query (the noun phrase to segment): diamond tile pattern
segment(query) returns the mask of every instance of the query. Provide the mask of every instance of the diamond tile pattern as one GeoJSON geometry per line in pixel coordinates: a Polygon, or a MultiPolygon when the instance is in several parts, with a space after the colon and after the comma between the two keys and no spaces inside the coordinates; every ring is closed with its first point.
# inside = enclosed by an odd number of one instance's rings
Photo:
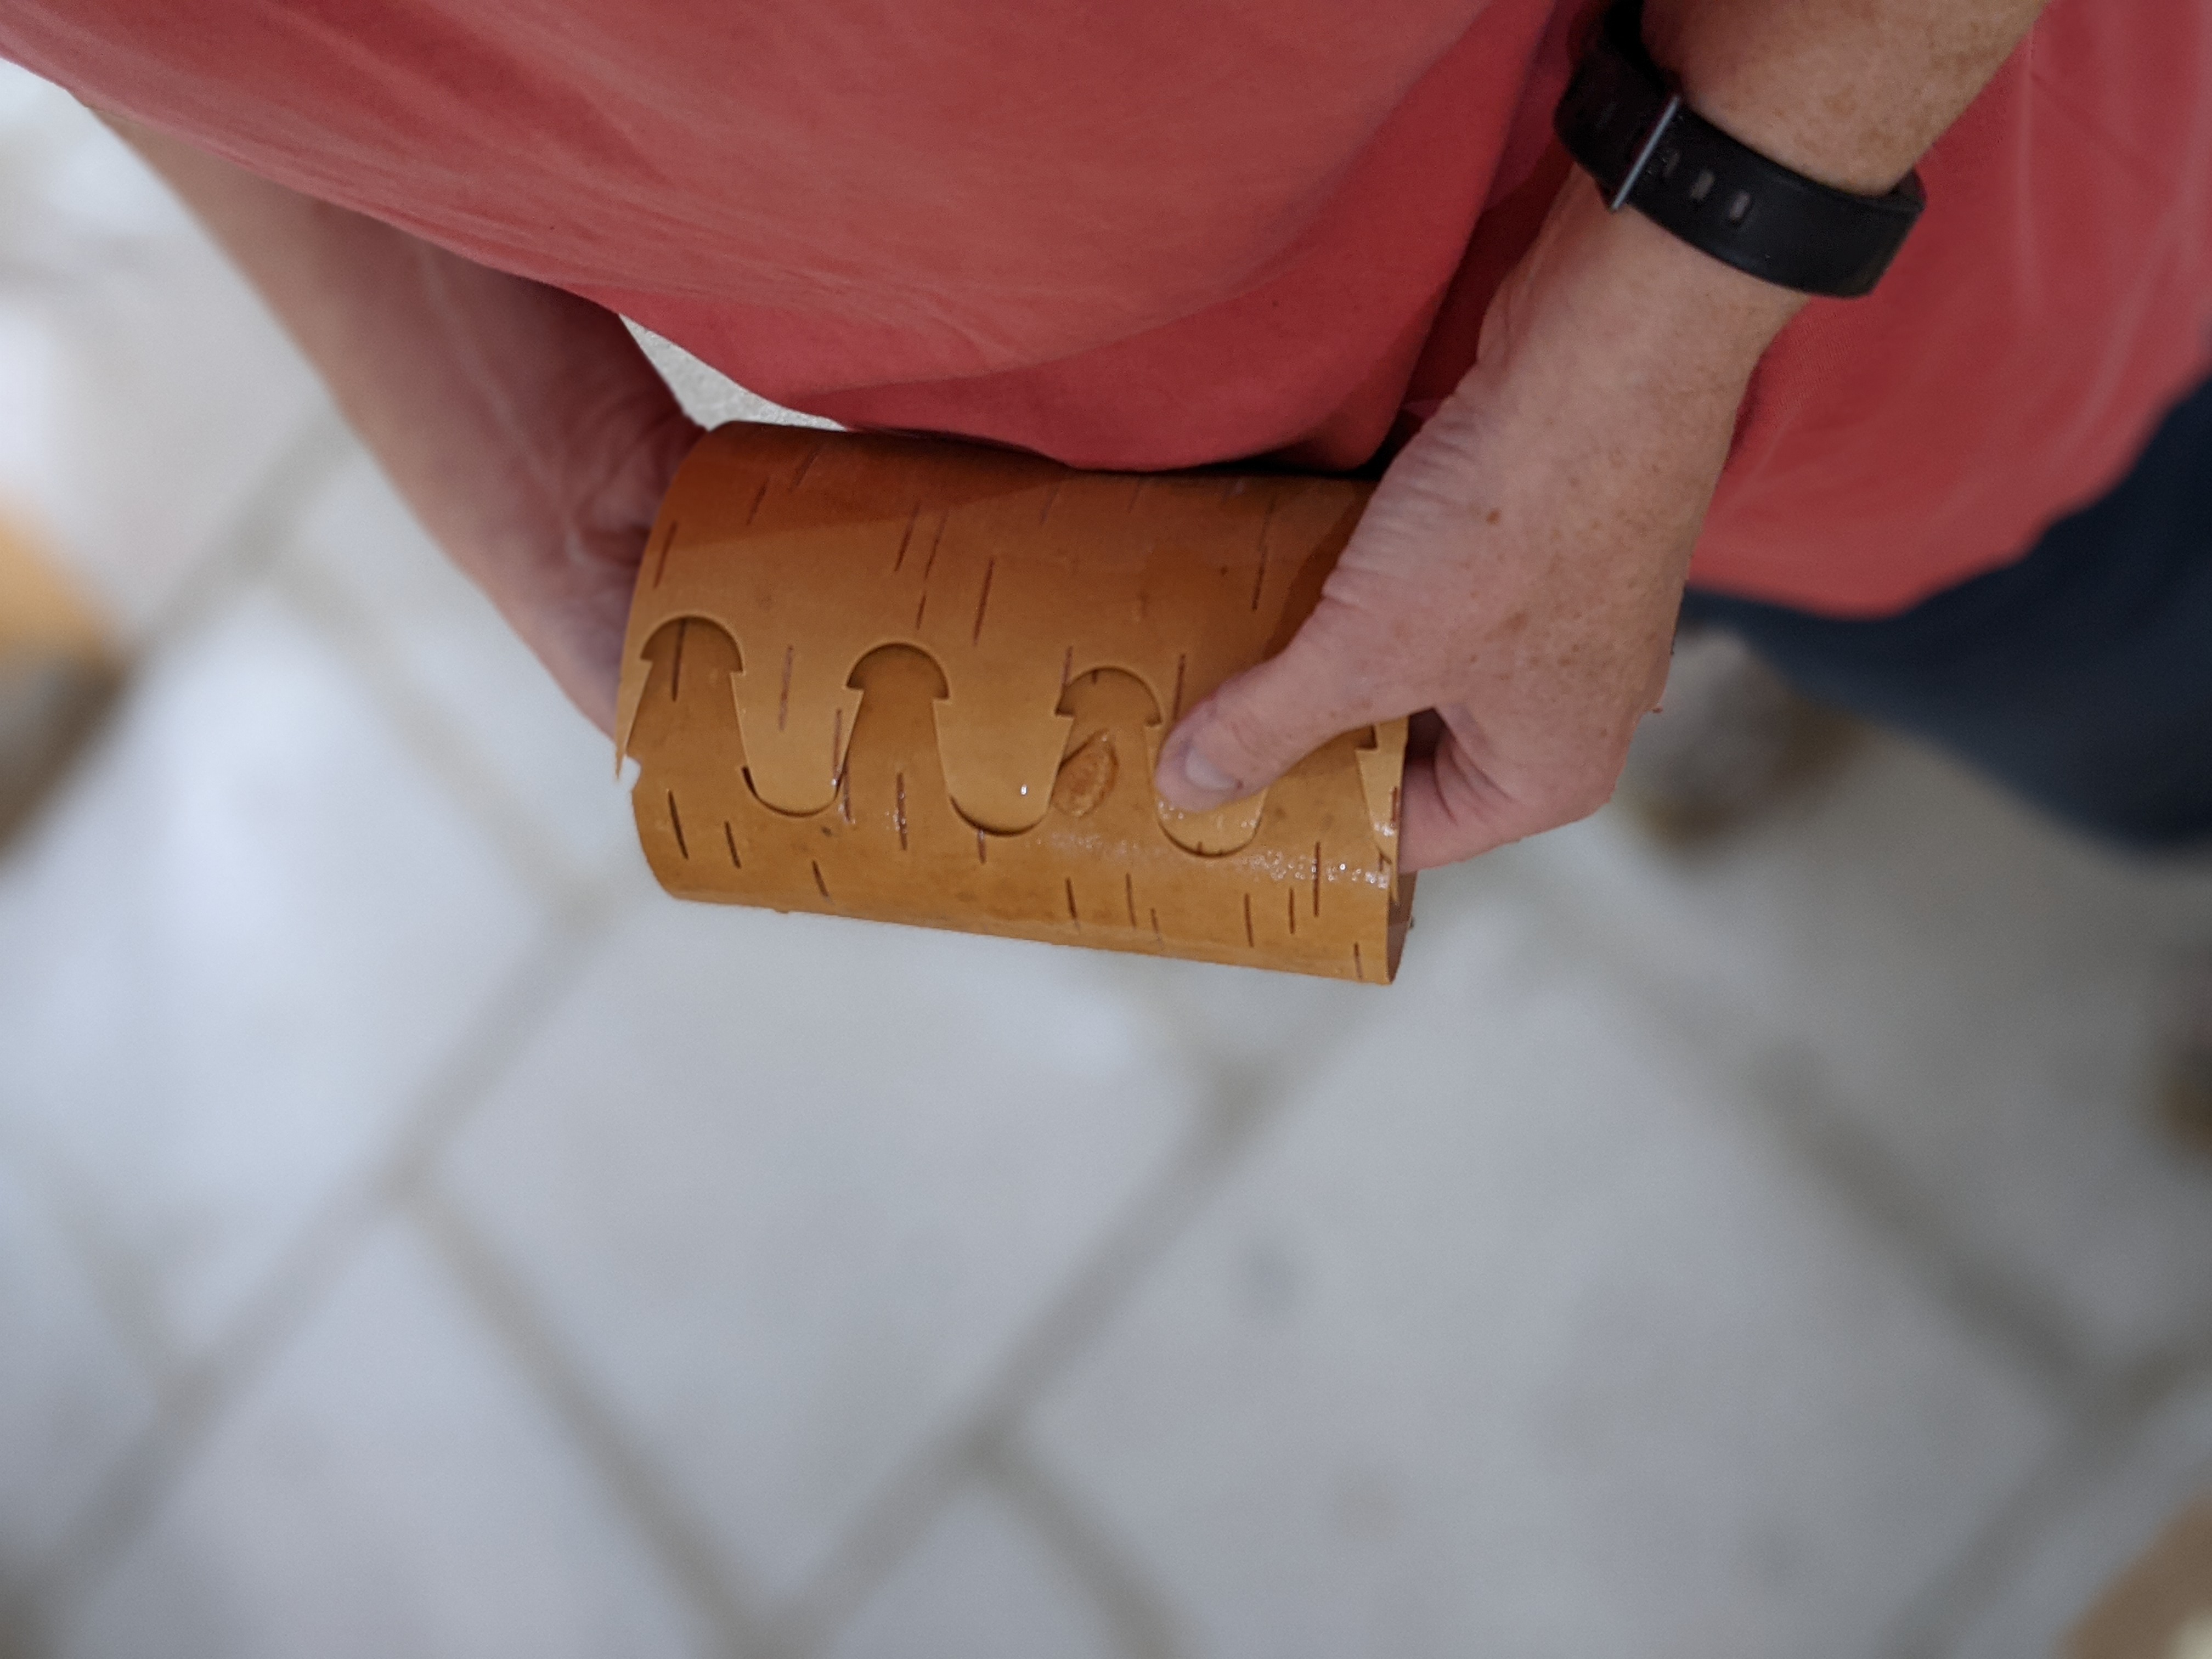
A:
{"type": "Polygon", "coordinates": [[[448,1178],[550,1312],[566,1343],[714,1532],[738,1577],[770,1592],[793,1590],[875,1489],[969,1401],[1141,1183],[1157,1175],[1194,1108],[1195,1087],[1158,1049],[1149,1020],[1102,992],[1085,958],[1038,946],[880,929],[834,920],[686,907],[655,898],[630,916],[453,1151],[448,1178]]]}
{"type": "Polygon", "coordinates": [[[64,1635],[60,1650],[73,1659],[475,1659],[501,1654],[545,1659],[673,1659],[706,1652],[705,1638],[537,1398],[419,1245],[389,1230],[374,1237],[279,1362],[241,1398],[197,1462],[64,1635]]]}
{"type": "Polygon", "coordinates": [[[1519,852],[1520,868],[1571,904],[1592,943],[1658,981],[1722,1058],[1773,1086],[1809,1093],[1878,1155],[1963,1251],[2042,1304],[2085,1362],[2136,1362],[2212,1319],[2212,1163],[2177,1159],[2144,1106],[2162,978],[2181,955],[2212,941],[2212,864],[2130,865],[2081,846],[1902,744],[1880,744],[1835,799],[1798,823],[1770,825],[1723,861],[1683,866],[1639,844],[1620,822],[1593,822],[1519,852]]]}
{"type": "Polygon", "coordinates": [[[86,1195],[89,1220],[140,1275],[168,1346],[189,1352],[210,1340],[332,1189],[382,1150],[501,977],[518,966],[540,922],[539,907],[466,816],[441,796],[331,655],[271,599],[255,595],[148,667],[137,696],[66,800],[0,877],[0,1112],[86,1195]]]}
{"type": "Polygon", "coordinates": [[[1748,1103],[1680,1050],[1590,964],[1547,941],[1541,915],[1502,902],[1413,961],[1385,1010],[1313,1068],[1220,1200],[1038,1414],[1041,1443],[1066,1480],[1095,1493],[1192,1628],[1194,1651],[1237,1656],[1425,1656],[1474,1652],[1866,1654],[1923,1581],[2050,1448],[2057,1422],[2037,1394],[1953,1329],[1911,1273],[1759,1133],[1748,1103]]]}

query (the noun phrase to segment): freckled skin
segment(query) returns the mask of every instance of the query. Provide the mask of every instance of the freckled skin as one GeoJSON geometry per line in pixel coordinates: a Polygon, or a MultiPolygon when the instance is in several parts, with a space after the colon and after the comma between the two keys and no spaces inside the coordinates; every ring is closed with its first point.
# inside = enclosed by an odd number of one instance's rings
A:
{"type": "MultiPolygon", "coordinates": [[[[1705,283],[1704,260],[1644,223],[1607,216],[1589,190],[1566,192],[1538,243],[1492,310],[1477,369],[1396,462],[1289,657],[1307,703],[1335,698],[1315,724],[1351,726],[1364,705],[1437,709],[1446,732],[1432,758],[1407,774],[1408,857],[1431,865],[1587,813],[1607,798],[1638,715],[1658,697],[1691,544],[1729,441],[1751,352],[1726,376],[1701,357],[1680,372],[1644,371],[1668,418],[1650,420],[1643,402],[1622,399],[1606,370],[1607,352],[1653,326],[1634,314],[1647,299],[1606,283],[1603,258],[1617,235],[1660,239],[1658,269],[1705,283]]],[[[1779,306],[1761,286],[1743,278],[1736,326],[1761,343],[1779,306]]]]}
{"type": "Polygon", "coordinates": [[[1891,188],[1934,141],[2025,34],[2045,0],[1960,0],[1945,5],[1923,0],[1828,0],[1818,4],[1777,5],[1767,0],[1648,0],[1644,33],[1656,57],[1680,76],[1699,112],[1778,161],[1844,189],[1875,194],[1891,188]],[[1902,60],[1914,66],[1908,76],[1890,67],[1902,60]]]}
{"type": "MultiPolygon", "coordinates": [[[[1182,805],[1210,805],[1181,772],[1193,746],[1244,793],[1331,735],[1372,720],[1431,710],[1439,727],[1433,752],[1408,764],[1401,847],[1407,870],[1451,862],[1587,815],[1609,798],[1638,720],[1658,703],[1689,559],[1757,360],[1803,302],[1696,252],[1632,212],[1607,216],[1586,176],[1571,173],[1537,240],[1492,300],[1474,370],[1391,466],[1307,625],[1280,656],[1220,688],[1164,744],[1158,787],[1182,805]]],[[[1650,0],[1646,36],[1698,108],[1755,148],[1844,188],[1887,191],[1976,94],[2031,25],[2042,0],[1650,0]]]]}

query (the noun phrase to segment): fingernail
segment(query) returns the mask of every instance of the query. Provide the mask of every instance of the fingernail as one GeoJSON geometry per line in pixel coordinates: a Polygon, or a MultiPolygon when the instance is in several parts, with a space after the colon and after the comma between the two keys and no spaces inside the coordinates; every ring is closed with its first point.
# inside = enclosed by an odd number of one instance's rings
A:
{"type": "Polygon", "coordinates": [[[1195,793],[1207,796],[1232,794],[1237,787],[1236,780],[1206,758],[1194,744],[1186,750],[1182,761],[1183,776],[1195,793]]]}

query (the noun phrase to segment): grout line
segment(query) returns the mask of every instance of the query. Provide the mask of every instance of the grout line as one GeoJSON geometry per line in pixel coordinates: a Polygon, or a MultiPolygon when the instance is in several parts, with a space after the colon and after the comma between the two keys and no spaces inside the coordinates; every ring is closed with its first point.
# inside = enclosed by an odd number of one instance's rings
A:
{"type": "Polygon", "coordinates": [[[1010,1433],[990,1443],[977,1456],[977,1474],[1026,1520],[1032,1531],[1072,1568],[1103,1615],[1127,1659],[1176,1659],[1185,1649],[1175,1636],[1175,1622],[1168,1609],[1078,1500],[1043,1468],[1010,1433]]]}
{"type": "Polygon", "coordinates": [[[1595,918],[1551,875],[1524,872],[1522,890],[1559,925],[1572,948],[1657,1018],[1709,1070],[1738,1060],[1752,1072],[1759,1120],[1778,1133],[1789,1152],[1877,1243],[1894,1251],[1936,1302],[1976,1337],[2006,1357],[2063,1407],[2078,1409],[2097,1391],[2097,1364],[2056,1307],[1961,1238],[1918,1183],[1814,1074],[1807,1056],[1773,1044],[1747,1044],[1720,1015],[1677,990],[1678,981],[1595,918]]]}
{"type": "Polygon", "coordinates": [[[1790,1150],[1883,1242],[1906,1259],[1923,1285],[1954,1321],[2014,1363],[2070,1411],[2087,1407],[2099,1389],[2097,1364],[2062,1319],[2000,1263],[1987,1261],[1953,1231],[1908,1172],[1813,1078],[1802,1055],[1769,1054],[1753,1061],[1756,1092],[1790,1150]]]}
{"type": "MultiPolygon", "coordinates": [[[[1220,1080],[1214,1107],[1200,1114],[1183,1146],[1162,1174],[1139,1192],[1024,1332],[963,1415],[925,1443],[883,1486],[817,1572],[776,1617],[779,1650],[804,1654],[819,1650],[872,1587],[896,1565],[963,1480],[988,1463],[1031,1403],[1121,1308],[1231,1174],[1272,1115],[1273,1069],[1264,1077],[1231,1075],[1220,1080]]],[[[1130,1577],[1126,1568],[1105,1562],[1084,1565],[1085,1583],[1130,1577]]],[[[1103,1611],[1118,1622],[1118,1608],[1109,1604],[1103,1611]]]]}
{"type": "MultiPolygon", "coordinates": [[[[195,628],[240,588],[259,577],[345,660],[405,744],[553,911],[553,930],[460,1043],[452,1063],[396,1137],[392,1153],[362,1182],[340,1188],[290,1244],[283,1262],[208,1353],[168,1376],[154,1424],[92,1501],[73,1535],[30,1583],[31,1595],[0,1605],[0,1630],[15,1606],[41,1626],[89,1595],[159,1508],[256,1376],[313,1312],[369,1231],[400,1202],[424,1225],[422,1190],[431,1160],[529,1034],[636,884],[621,870],[592,875],[576,871],[495,781],[471,744],[397,666],[386,640],[353,624],[343,595],[332,580],[303,560],[281,558],[300,513],[357,452],[357,443],[327,408],[304,421],[214,544],[225,550],[199,569],[145,632],[149,646],[195,628]]],[[[708,1574],[685,1571],[706,1555],[654,1518],[664,1511],[633,1481],[615,1483],[655,1548],[730,1641],[744,1624],[708,1574]]],[[[583,1428],[597,1416],[582,1391],[558,1366],[541,1363],[532,1369],[586,1449],[605,1447],[583,1428]]],[[[427,1228],[454,1263],[451,1231],[427,1228]]],[[[493,1319],[494,1330],[513,1339],[514,1327],[493,1319]]],[[[473,1291],[483,1286],[455,1269],[473,1291]]]]}
{"type": "Polygon", "coordinates": [[[348,664],[409,750],[501,853],[538,896],[558,902],[589,876],[573,866],[526,808],[514,799],[472,743],[453,726],[437,701],[420,691],[399,666],[380,631],[361,628],[338,584],[307,562],[295,559],[281,562],[269,574],[270,586],[348,664]]]}
{"type": "Polygon", "coordinates": [[[538,1390],[570,1438],[653,1553],[711,1626],[722,1652],[732,1657],[759,1652],[763,1645],[759,1621],[746,1607],[749,1601],[708,1542],[711,1533],[664,1485],[647,1458],[634,1449],[616,1416],[595,1397],[542,1312],[488,1242],[425,1170],[408,1187],[398,1200],[477,1310],[481,1320],[538,1390]]]}
{"type": "MultiPolygon", "coordinates": [[[[139,688],[143,664],[209,620],[222,603],[275,561],[301,513],[353,452],[353,439],[333,410],[325,405],[304,418],[247,492],[244,501],[205,544],[211,551],[161,609],[141,627],[119,627],[118,645],[127,672],[116,694],[94,723],[70,770],[80,777],[97,767],[128,719],[139,688]]],[[[43,819],[55,805],[50,800],[33,816],[43,819]]],[[[23,840],[36,833],[35,823],[24,825],[23,840]]]]}
{"type": "Polygon", "coordinates": [[[1525,884],[1529,893],[1639,1005],[1653,1012],[1695,1055],[1737,1058],[1752,1066],[1761,1121],[1878,1243],[1891,1249],[1960,1330],[2003,1358],[2050,1400],[2065,1425],[2057,1445],[2009,1497],[1995,1504],[1978,1532],[1946,1563],[1936,1568],[1896,1620],[1881,1651],[1896,1659],[1939,1659],[1963,1636],[1974,1613],[2002,1589],[2043,1528],[2159,1406],[2197,1375],[2212,1372],[2212,1339],[2195,1339],[2132,1364],[2101,1364],[2055,1304],[1957,1234],[1929,1194],[1815,1076],[1808,1055],[1784,1048],[1747,1046],[1686,996],[1642,953],[1624,963],[1622,940],[1601,933],[1597,920],[1553,878],[1538,874],[1525,884]]]}
{"type": "Polygon", "coordinates": [[[205,1354],[179,1376],[154,1424],[92,1498],[70,1538],[28,1577],[28,1598],[43,1620],[58,1623],[98,1586],[181,1480],[246,1390],[315,1310],[374,1226],[389,1212],[394,1194],[415,1179],[535,1031],[557,994],[575,977],[613,919],[611,902],[557,911],[547,937],[524,955],[522,966],[493,997],[404,1119],[386,1157],[360,1180],[341,1183],[290,1244],[279,1265],[205,1354]]]}
{"type": "Polygon", "coordinates": [[[1893,1622],[1893,1633],[1878,1649],[1888,1659],[1937,1659],[1955,1650],[1977,1618],[2022,1571],[2049,1528],[2121,1455],[2166,1407],[2212,1379],[2212,1336],[2132,1369],[2081,1413],[2069,1432],[1944,1569],[1926,1584],[1893,1622]]]}
{"type": "MultiPolygon", "coordinates": [[[[149,1297],[136,1293],[135,1279],[92,1220],[92,1207],[71,1192],[66,1173],[52,1160],[31,1152],[20,1136],[9,1135],[4,1115],[0,1115],[0,1164],[22,1193],[29,1225],[46,1227],[87,1281],[94,1309],[146,1389],[151,1413],[159,1414],[170,1382],[169,1354],[149,1297]]],[[[21,1561],[0,1559],[0,1659],[33,1659],[51,1649],[41,1632],[41,1609],[33,1603],[31,1582],[20,1577],[21,1561]]]]}
{"type": "Polygon", "coordinates": [[[1924,1585],[1893,1621],[1890,1632],[1875,1650],[1889,1659],[1938,1659],[1955,1648],[1981,1607],[2006,1586],[2049,1522],[2089,1486],[2095,1474],[2124,1446],[2134,1423],[2092,1420],[2062,1437],[2055,1449],[2028,1474],[2011,1497],[2002,1502],[1962,1550],[1924,1585]]]}
{"type": "Polygon", "coordinates": [[[79,1272],[84,1273],[95,1302],[158,1403],[173,1383],[179,1358],[146,1277],[100,1224],[98,1205],[80,1189],[64,1160],[54,1155],[39,1135],[0,1109],[0,1163],[12,1166],[19,1183],[43,1213],[79,1272]]]}
{"type": "Polygon", "coordinates": [[[266,466],[235,514],[207,544],[215,550],[137,635],[141,652],[198,626],[227,597],[273,562],[301,512],[356,452],[357,443],[335,409],[325,403],[307,416],[266,466]]]}

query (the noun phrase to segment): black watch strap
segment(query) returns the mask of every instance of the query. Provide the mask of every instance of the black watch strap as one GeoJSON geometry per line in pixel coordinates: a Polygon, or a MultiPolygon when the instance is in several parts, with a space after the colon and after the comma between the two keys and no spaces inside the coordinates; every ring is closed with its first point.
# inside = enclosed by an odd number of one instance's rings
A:
{"type": "Polygon", "coordinates": [[[1917,173],[1881,198],[1850,193],[1796,173],[1737,141],[1688,107],[1671,79],[1653,62],[1641,39],[1642,0],[1621,0],[1609,8],[1555,113],[1556,132],[1571,155],[1594,177],[1611,209],[1632,206],[1678,238],[1734,267],[1784,288],[1830,297],[1854,297],[1871,291],[1925,205],[1917,173]]]}

